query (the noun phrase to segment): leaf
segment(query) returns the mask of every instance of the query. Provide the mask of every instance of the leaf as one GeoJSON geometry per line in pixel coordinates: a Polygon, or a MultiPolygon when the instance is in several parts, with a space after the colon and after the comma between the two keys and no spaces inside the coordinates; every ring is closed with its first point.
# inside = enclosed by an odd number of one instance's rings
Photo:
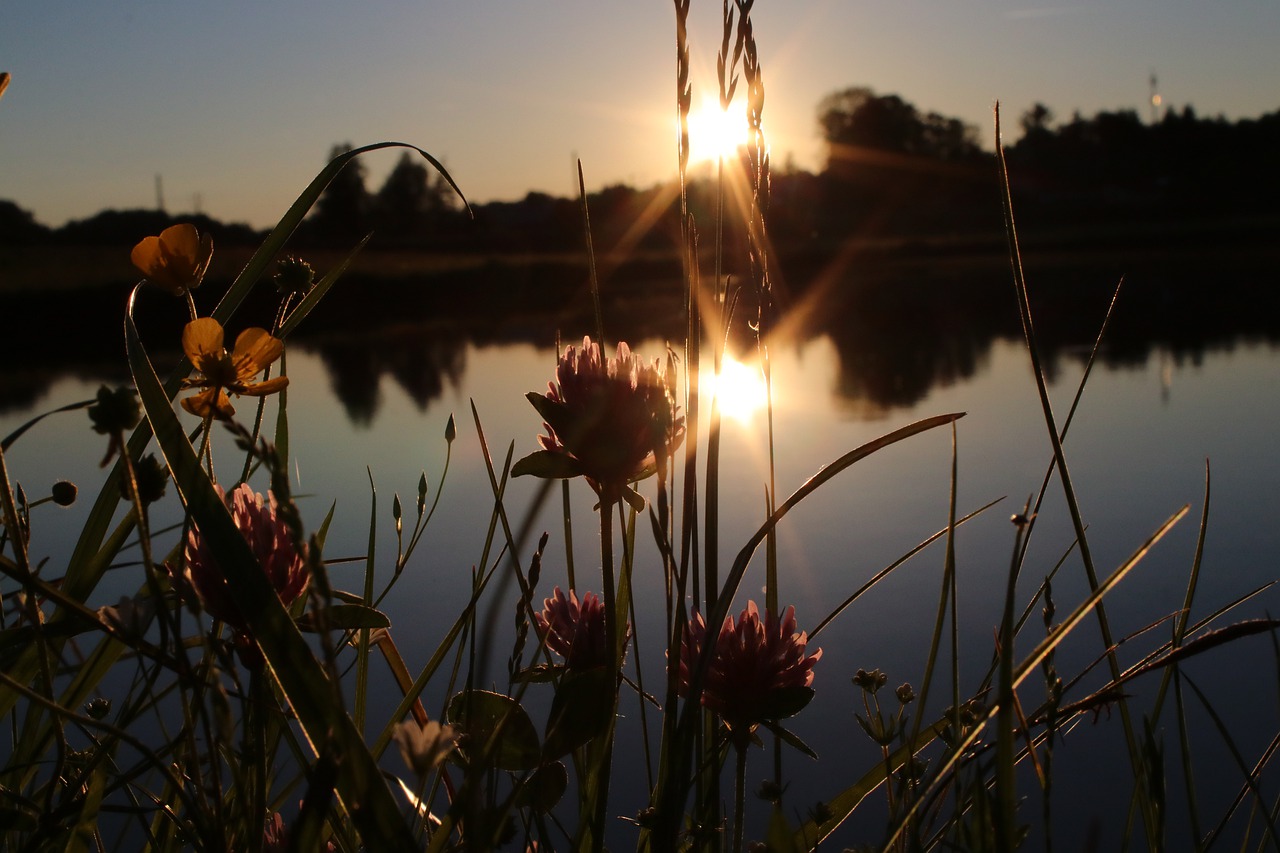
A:
{"type": "MultiPolygon", "coordinates": [[[[350,603],[329,606],[325,610],[324,623],[326,628],[346,630],[388,628],[392,624],[387,616],[374,608],[359,604],[350,603]]],[[[309,610],[296,620],[299,630],[315,633],[318,629],[316,613],[309,610]]]]}
{"type": "Polygon", "coordinates": [[[91,773],[88,782],[83,787],[83,795],[80,801],[81,807],[77,822],[71,827],[65,848],[65,853],[83,853],[96,848],[91,846],[97,833],[99,816],[105,788],[106,772],[100,767],[91,773]]]}
{"type": "Polygon", "coordinates": [[[27,431],[33,426],[50,415],[88,407],[96,403],[96,398],[72,403],[34,417],[13,431],[0,442],[0,451],[8,451],[13,444],[27,431]]]}
{"type": "Polygon", "coordinates": [[[622,492],[622,497],[632,510],[636,512],[643,512],[647,506],[647,500],[634,489],[630,487],[625,487],[622,492]]]}
{"type": "Polygon", "coordinates": [[[562,681],[556,693],[548,719],[542,756],[547,759],[558,758],[587,743],[608,728],[613,716],[615,672],[609,667],[599,667],[584,671],[570,673],[562,681]]]}
{"type": "Polygon", "coordinates": [[[480,690],[464,690],[451,698],[446,708],[446,720],[466,734],[465,753],[468,759],[509,771],[522,772],[531,770],[540,764],[541,749],[536,729],[522,706],[512,698],[502,694],[480,690]]]}
{"type": "Polygon", "coordinates": [[[571,431],[573,423],[572,417],[566,404],[562,402],[552,400],[545,395],[534,392],[527,392],[526,397],[546,423],[556,432],[563,435],[571,431]]]}
{"type": "Polygon", "coordinates": [[[546,450],[539,450],[517,461],[511,469],[512,476],[532,475],[543,479],[570,479],[581,475],[583,471],[578,460],[563,453],[546,450]]]}
{"type": "Polygon", "coordinates": [[[802,846],[794,840],[793,835],[794,831],[786,817],[780,804],[774,806],[770,820],[766,841],[768,853],[802,853],[810,848],[802,846]]]}
{"type": "Polygon", "coordinates": [[[815,760],[819,758],[818,754],[802,740],[796,735],[775,722],[765,721],[762,725],[784,742],[811,758],[815,760]]]}
{"type": "Polygon", "coordinates": [[[793,716],[807,706],[814,696],[814,689],[806,686],[789,686],[770,691],[763,705],[761,716],[767,720],[777,720],[793,716]]]}
{"type": "Polygon", "coordinates": [[[556,761],[542,765],[526,780],[517,793],[516,802],[517,807],[527,807],[538,813],[547,813],[558,803],[563,796],[567,787],[567,771],[563,763],[556,761]]]}

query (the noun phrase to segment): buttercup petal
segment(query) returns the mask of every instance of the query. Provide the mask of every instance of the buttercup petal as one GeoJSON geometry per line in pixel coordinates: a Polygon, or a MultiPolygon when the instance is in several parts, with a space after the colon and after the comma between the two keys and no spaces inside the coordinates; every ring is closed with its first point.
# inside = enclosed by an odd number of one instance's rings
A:
{"type": "Polygon", "coordinates": [[[203,370],[201,365],[220,358],[224,352],[224,332],[222,326],[211,317],[202,317],[187,323],[183,330],[182,345],[184,353],[197,369],[203,370]]]}
{"type": "Polygon", "coordinates": [[[181,406],[188,412],[198,417],[205,418],[211,414],[220,418],[227,419],[234,415],[235,411],[227,394],[221,388],[211,387],[180,401],[181,406]]]}
{"type": "Polygon", "coordinates": [[[181,223],[169,227],[163,230],[159,236],[158,241],[161,249],[168,259],[183,262],[182,267],[194,271],[201,249],[201,242],[196,228],[188,223],[181,223]]]}
{"type": "Polygon", "coordinates": [[[248,385],[239,390],[239,394],[250,396],[264,396],[272,394],[282,390],[288,385],[289,381],[288,376],[277,376],[263,382],[248,385]]]}
{"type": "Polygon", "coordinates": [[[139,241],[132,249],[130,258],[135,267],[146,277],[150,279],[160,267],[161,250],[159,237],[154,236],[148,236],[139,241]]]}
{"type": "Polygon", "coordinates": [[[241,332],[236,340],[233,357],[240,380],[246,382],[280,357],[283,351],[283,342],[262,328],[250,327],[241,332]]]}

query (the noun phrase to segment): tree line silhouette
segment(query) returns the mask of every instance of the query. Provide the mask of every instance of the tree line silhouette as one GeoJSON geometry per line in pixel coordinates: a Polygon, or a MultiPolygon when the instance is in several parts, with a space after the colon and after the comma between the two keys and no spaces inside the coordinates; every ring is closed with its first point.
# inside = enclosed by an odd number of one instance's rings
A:
{"type": "MultiPolygon", "coordinates": [[[[1110,111],[1057,123],[1050,108],[1037,103],[1013,123],[1022,134],[1007,150],[1017,208],[1032,231],[1087,227],[1097,240],[1113,229],[1185,223],[1203,225],[1271,216],[1280,172],[1268,166],[1280,147],[1280,110],[1251,119],[1200,118],[1190,106],[1166,111],[1160,121],[1144,122],[1135,110],[1110,111]]],[[[879,95],[863,86],[828,94],[818,105],[818,125],[827,144],[827,160],[817,174],[787,167],[772,174],[769,228],[781,253],[815,251],[835,246],[849,238],[998,237],[1003,227],[993,154],[981,148],[977,128],[959,119],[921,111],[897,95],[879,95]]],[[[580,201],[532,191],[518,201],[494,201],[463,210],[444,180],[419,159],[405,153],[376,190],[369,190],[364,165],[354,160],[331,182],[293,241],[299,247],[347,248],[372,232],[371,247],[494,254],[579,251],[583,244],[580,201]]],[[[255,244],[263,234],[247,225],[222,223],[201,215],[172,216],[161,210],[108,210],[54,229],[43,225],[13,202],[0,200],[0,245],[126,245],[179,219],[212,233],[219,245],[255,244]]],[[[677,202],[671,185],[642,188],[614,184],[588,196],[596,246],[670,250],[678,245],[677,202]],[[634,223],[655,209],[651,227],[636,235],[634,223]]],[[[710,225],[716,193],[708,178],[691,183],[688,197],[698,222],[710,225]]],[[[331,157],[351,147],[339,144],[331,157]]]]}

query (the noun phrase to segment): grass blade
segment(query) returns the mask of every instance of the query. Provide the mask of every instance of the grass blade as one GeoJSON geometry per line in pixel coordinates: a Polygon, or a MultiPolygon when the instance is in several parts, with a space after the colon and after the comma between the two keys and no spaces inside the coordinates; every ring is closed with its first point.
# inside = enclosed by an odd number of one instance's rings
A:
{"type": "Polygon", "coordinates": [[[125,315],[127,354],[138,392],[183,503],[204,534],[214,558],[226,573],[231,595],[261,649],[269,669],[295,713],[314,754],[341,755],[336,772],[336,791],[348,808],[367,846],[373,849],[410,851],[416,845],[372,756],[351,719],[338,701],[337,685],[332,684],[278,598],[200,463],[180,424],[142,346],[130,314],[125,315]]]}

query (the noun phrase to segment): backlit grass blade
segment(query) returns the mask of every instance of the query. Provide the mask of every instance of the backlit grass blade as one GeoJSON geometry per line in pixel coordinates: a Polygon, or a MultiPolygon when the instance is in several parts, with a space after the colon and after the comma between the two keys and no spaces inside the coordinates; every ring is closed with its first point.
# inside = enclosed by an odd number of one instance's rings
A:
{"type": "MultiPolygon", "coordinates": [[[[433,166],[466,203],[465,198],[452,178],[436,158],[416,146],[398,142],[381,142],[351,150],[333,159],[305,188],[243,268],[213,311],[212,316],[225,326],[249,292],[263,277],[272,261],[276,258],[310,209],[330,182],[349,161],[363,153],[386,148],[400,147],[414,150],[433,166]]],[[[64,580],[64,591],[77,600],[85,600],[95,587],[113,554],[99,555],[100,548],[119,503],[118,486],[122,465],[118,461],[105,481],[87,517],[68,564],[64,580]]],[[[133,459],[140,456],[151,438],[151,424],[144,419],[127,441],[127,452],[133,459]]],[[[172,400],[182,379],[190,370],[190,363],[184,357],[165,382],[164,389],[167,398],[172,400]]],[[[317,301],[327,289],[317,285],[317,301]]],[[[306,315],[294,310],[299,320],[306,315]]],[[[308,312],[313,303],[305,306],[308,312]]]]}
{"type": "Polygon", "coordinates": [[[97,401],[91,399],[68,404],[41,414],[29,420],[13,431],[0,442],[0,451],[8,451],[18,438],[35,425],[47,417],[54,414],[88,408],[97,401]]]}
{"type": "MultiPolygon", "coordinates": [[[[818,623],[814,629],[808,632],[809,639],[813,641],[820,632],[853,603],[891,573],[923,550],[929,545],[948,534],[953,529],[949,526],[942,528],[919,543],[900,557],[878,572],[818,623]]],[[[956,528],[981,514],[1003,500],[999,498],[956,520],[955,524],[956,528]]]]}
{"type": "MultiPolygon", "coordinates": [[[[1187,512],[1189,507],[1183,506],[1157,529],[1130,557],[1107,578],[1064,620],[1055,627],[1015,669],[1010,680],[1010,689],[1016,689],[1079,624],[1094,611],[1103,598],[1130,572],[1187,512]]],[[[959,740],[933,773],[934,780],[945,778],[981,735],[990,721],[999,711],[999,703],[992,703],[983,712],[967,735],[959,740]]],[[[885,844],[884,850],[890,849],[908,823],[914,816],[922,801],[917,799],[900,817],[885,844]]]]}
{"type": "Polygon", "coordinates": [[[795,831],[792,841],[796,850],[814,850],[840,826],[865,799],[886,782],[886,770],[895,771],[902,767],[908,758],[919,753],[935,741],[950,724],[950,718],[937,721],[913,737],[910,744],[898,747],[885,762],[876,762],[874,766],[853,784],[823,804],[829,814],[821,821],[811,818],[795,831]]]}
{"type": "MultiPolygon", "coordinates": [[[[996,155],[1001,186],[1001,196],[1012,271],[1024,335],[1045,423],[1052,447],[1065,500],[1076,536],[1090,590],[1098,589],[1098,579],[1077,497],[1066,461],[1060,434],[1049,398],[1046,381],[1031,313],[1029,293],[1023,269],[1013,209],[1008,169],[1001,134],[999,109],[997,104],[995,115],[996,155]]],[[[1140,744],[1126,700],[1122,696],[1118,703],[1132,770],[1134,774],[1145,828],[1149,837],[1154,837],[1156,819],[1145,797],[1144,772],[1140,744]]],[[[1121,672],[1118,660],[1113,651],[1114,643],[1105,608],[1099,605],[1096,615],[1103,644],[1108,651],[1108,664],[1113,678],[1118,678],[1121,672]]]]}
{"type": "Polygon", "coordinates": [[[405,148],[415,151],[433,166],[467,205],[466,198],[441,163],[426,151],[408,143],[390,141],[376,143],[356,148],[339,155],[323,168],[292,204],[242,270],[212,313],[213,317],[225,325],[253,286],[259,282],[308,212],[333,179],[354,157],[376,150],[390,148],[405,148]]]}
{"type": "Polygon", "coordinates": [[[374,760],[344,708],[339,703],[337,686],[331,683],[278,598],[199,461],[180,424],[142,346],[131,316],[125,315],[127,355],[136,386],[180,496],[194,522],[198,525],[214,558],[227,575],[228,588],[279,687],[293,709],[314,754],[340,756],[335,777],[337,793],[350,812],[366,845],[372,850],[415,850],[415,843],[374,760]]]}
{"type": "MultiPolygon", "coordinates": [[[[722,625],[729,613],[734,595],[757,548],[790,510],[830,480],[857,462],[875,452],[912,436],[957,421],[965,413],[949,413],[924,419],[900,428],[852,450],[821,469],[787,498],[739,551],[707,620],[709,626],[722,625]]],[[[687,795],[687,781],[690,777],[689,759],[693,752],[691,745],[700,715],[700,700],[719,632],[710,629],[706,636],[705,647],[691,676],[687,699],[680,713],[673,745],[663,747],[673,758],[670,767],[664,767],[653,799],[659,813],[654,844],[660,847],[674,837],[687,795]]]]}
{"type": "MultiPolygon", "coordinates": [[[[1263,816],[1263,824],[1273,849],[1280,849],[1280,834],[1272,816],[1272,812],[1258,784],[1258,777],[1265,766],[1265,762],[1260,762],[1252,771],[1248,766],[1228,728],[1206,695],[1186,673],[1179,673],[1181,677],[1193,691],[1208,715],[1244,779],[1244,788],[1255,800],[1257,805],[1256,812],[1263,816]]],[[[1221,824],[1205,843],[1206,850],[1210,845],[1222,828],[1221,824]]],[[[1274,746],[1268,746],[1266,753],[1268,758],[1274,754],[1274,746]]],[[[1236,808],[1241,798],[1237,798],[1232,810],[1236,808]]],[[[1232,814],[1229,809],[1226,819],[1232,814]]]]}

